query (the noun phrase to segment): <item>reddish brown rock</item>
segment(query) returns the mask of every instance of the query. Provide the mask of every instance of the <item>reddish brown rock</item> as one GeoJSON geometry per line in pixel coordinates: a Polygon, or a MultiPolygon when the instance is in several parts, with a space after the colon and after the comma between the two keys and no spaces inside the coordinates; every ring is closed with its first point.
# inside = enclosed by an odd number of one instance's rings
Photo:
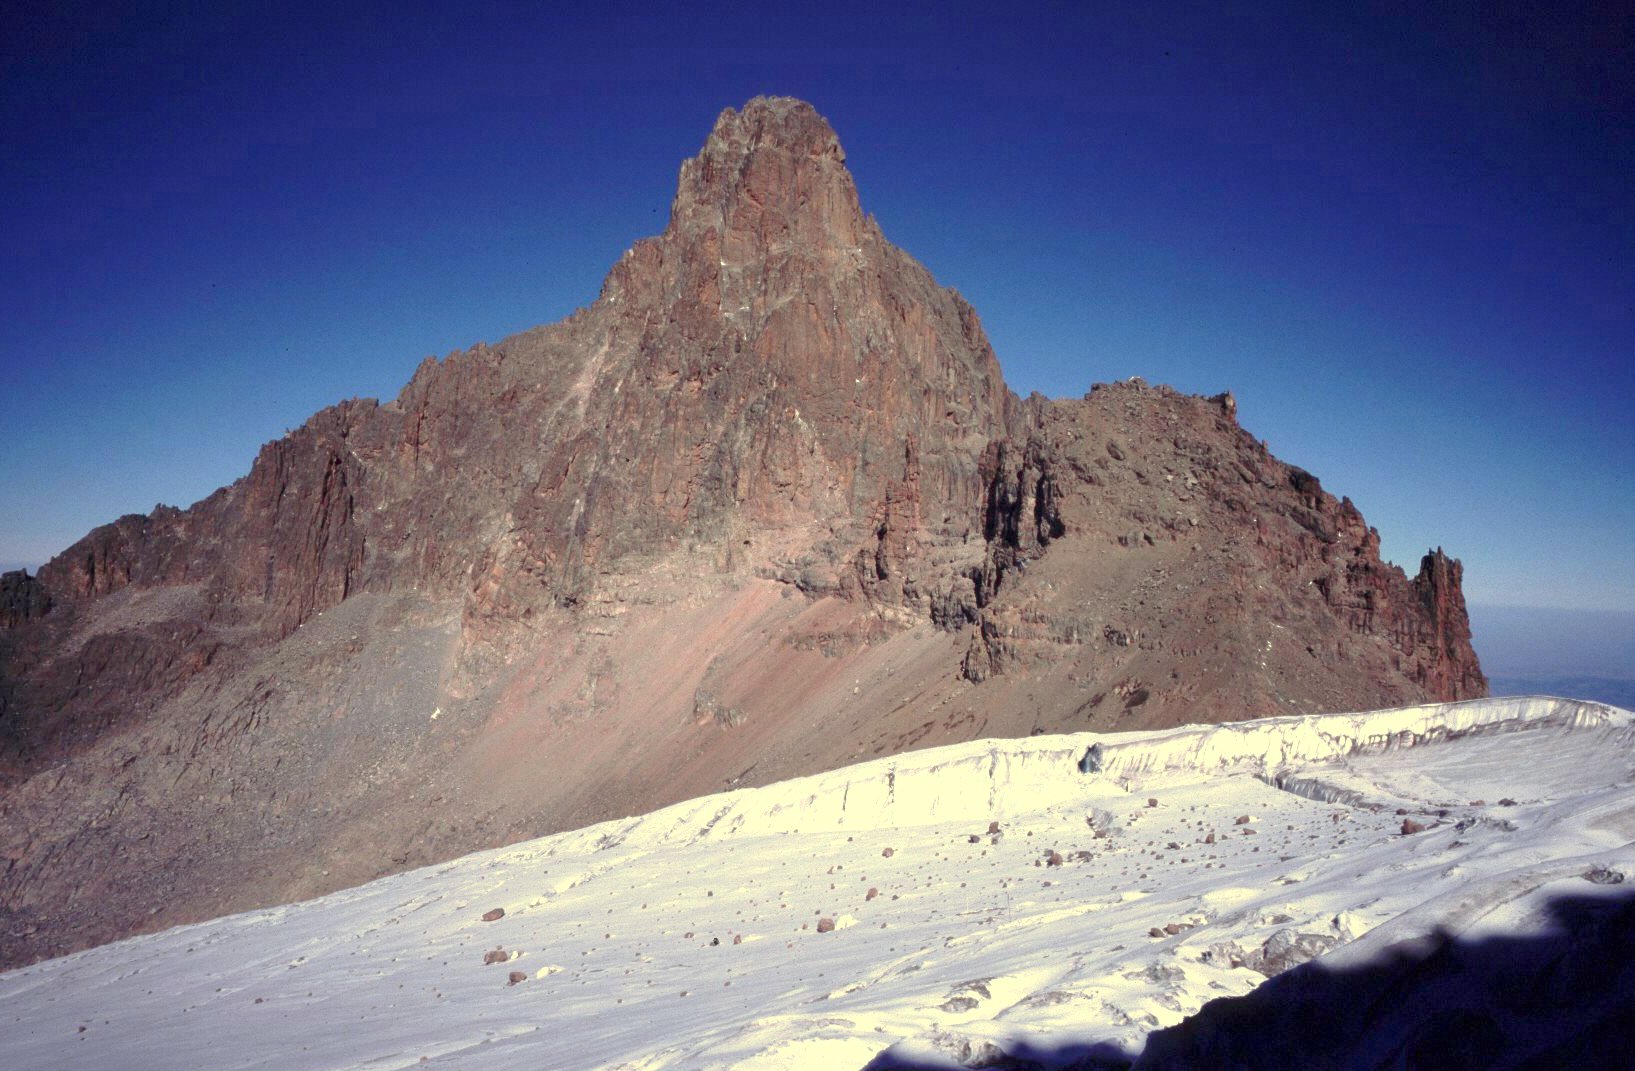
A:
{"type": "Polygon", "coordinates": [[[1378,558],[1378,538],[1352,506],[1254,440],[1230,394],[1201,399],[1137,382],[1097,386],[1079,399],[1018,398],[1006,388],[975,311],[887,239],[859,203],[838,137],[808,104],[760,98],[722,114],[698,154],[684,164],[664,233],[638,242],[609,272],[597,299],[565,321],[420,364],[395,400],[341,402],[261,450],[246,476],[186,510],[163,507],[97,528],[38,571],[0,577],[0,857],[0,965],[15,965],[103,940],[309,896],[516,839],[916,747],[1041,731],[1125,729],[1480,695],[1485,685],[1470,645],[1457,561],[1433,551],[1413,579],[1378,558]],[[252,877],[223,884],[223,866],[252,877]]]}
{"type": "Polygon", "coordinates": [[[1012,415],[1009,439],[988,453],[987,554],[976,585],[978,621],[962,664],[967,678],[980,682],[1008,672],[1039,676],[1076,663],[1075,677],[1106,682],[1080,708],[1094,728],[1136,728],[1218,718],[1224,707],[1254,706],[1262,712],[1359,708],[1429,698],[1447,700],[1484,695],[1486,686],[1470,644],[1457,563],[1437,552],[1427,555],[1415,580],[1379,559],[1379,539],[1348,500],[1334,500],[1311,474],[1276,460],[1214,402],[1132,382],[1097,386],[1080,401],[1031,398],[1012,415]],[[1149,580],[1138,595],[1130,586],[1138,576],[1149,580]]]}
{"type": "Polygon", "coordinates": [[[44,586],[36,578],[29,575],[25,569],[0,574],[0,629],[16,628],[25,622],[42,617],[49,611],[52,601],[44,586]]]}
{"type": "Polygon", "coordinates": [[[497,921],[505,917],[505,910],[502,908],[493,908],[483,914],[481,920],[485,922],[490,922],[497,921]]]}

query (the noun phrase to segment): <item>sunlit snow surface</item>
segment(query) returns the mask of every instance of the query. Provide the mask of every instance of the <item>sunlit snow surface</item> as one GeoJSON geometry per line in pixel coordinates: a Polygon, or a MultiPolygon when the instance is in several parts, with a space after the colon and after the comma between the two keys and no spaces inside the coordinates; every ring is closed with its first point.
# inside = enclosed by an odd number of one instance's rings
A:
{"type": "Polygon", "coordinates": [[[916,1066],[958,1066],[1026,1046],[1064,1053],[1108,1043],[1135,1055],[1151,1029],[1176,1023],[1212,998],[1252,990],[1265,976],[1241,965],[1280,930],[1335,939],[1331,960],[1359,962],[1389,943],[1442,926],[1458,934],[1537,929],[1548,896],[1597,890],[1582,875],[1597,867],[1635,877],[1635,717],[1616,708],[1557,699],[1503,699],[1357,714],[1289,718],[1146,733],[984,741],[903,755],[768,787],[731,792],[405,874],[325,898],[142,937],[0,975],[0,1068],[240,1068],[861,1068],[884,1051],[916,1066]],[[1101,770],[1083,774],[1079,760],[1099,741],[1101,770]],[[1404,836],[1402,812],[1431,828],[1404,836]],[[513,958],[485,965],[497,945],[513,958]]]}

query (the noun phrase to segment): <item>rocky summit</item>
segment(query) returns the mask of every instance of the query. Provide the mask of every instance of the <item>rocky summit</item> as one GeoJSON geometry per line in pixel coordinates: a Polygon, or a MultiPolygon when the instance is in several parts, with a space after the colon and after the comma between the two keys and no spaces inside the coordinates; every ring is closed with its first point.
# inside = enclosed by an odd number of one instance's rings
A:
{"type": "Polygon", "coordinates": [[[329,891],[410,867],[735,786],[769,782],[898,751],[986,736],[1138,728],[1485,695],[1454,560],[1434,550],[1412,578],[1379,558],[1379,539],[1357,511],[1239,427],[1233,396],[1193,397],[1138,381],[1095,385],[1080,399],[1019,398],[1007,388],[975,311],[886,238],[862,208],[837,135],[809,104],[760,97],[721,115],[699,154],[683,165],[666,230],[636,243],[609,272],[598,299],[563,322],[421,364],[395,401],[345,401],[262,450],[247,476],[185,510],[164,507],[98,528],[38,571],[0,576],[0,964],[20,964],[130,934],[329,891]]]}

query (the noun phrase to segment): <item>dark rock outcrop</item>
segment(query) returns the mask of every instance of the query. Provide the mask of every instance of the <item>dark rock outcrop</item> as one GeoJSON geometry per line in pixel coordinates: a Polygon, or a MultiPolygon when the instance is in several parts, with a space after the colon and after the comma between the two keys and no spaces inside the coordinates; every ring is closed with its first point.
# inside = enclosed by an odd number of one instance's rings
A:
{"type": "Polygon", "coordinates": [[[52,601],[44,585],[23,570],[0,573],[0,629],[16,628],[25,622],[42,617],[51,609],[52,601]]]}
{"type": "Polygon", "coordinates": [[[38,572],[0,577],[0,936],[0,963],[15,963],[149,928],[329,890],[385,872],[734,785],[769,781],[907,747],[1053,729],[1126,728],[1481,694],[1456,562],[1435,551],[1413,580],[1379,559],[1377,534],[1311,475],[1276,460],[1238,425],[1234,397],[1192,398],[1132,380],[1065,401],[1012,395],[972,308],[886,239],[862,209],[837,136],[808,104],[766,97],[722,114],[699,154],[683,165],[666,230],[633,246],[610,271],[596,302],[560,323],[421,364],[396,400],[342,402],[261,451],[247,476],[187,509],[128,516],[93,531],[38,572]]]}

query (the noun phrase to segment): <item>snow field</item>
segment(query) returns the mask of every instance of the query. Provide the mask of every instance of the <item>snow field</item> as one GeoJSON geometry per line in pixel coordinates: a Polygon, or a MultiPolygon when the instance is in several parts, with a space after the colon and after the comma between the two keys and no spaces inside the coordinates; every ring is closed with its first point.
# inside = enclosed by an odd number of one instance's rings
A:
{"type": "Polygon", "coordinates": [[[1151,1029],[1176,1023],[1212,998],[1252,990],[1269,955],[1280,965],[1332,946],[1334,959],[1365,959],[1386,943],[1433,928],[1537,927],[1539,903],[1564,884],[1583,894],[1591,866],[1635,874],[1630,714],[1593,704],[1541,699],[1491,701],[1129,734],[985,741],[900,756],[781,784],[718,795],[381,880],[331,897],[149,935],[0,975],[0,1066],[17,1067],[380,1069],[418,1067],[687,1069],[861,1067],[882,1052],[950,1068],[1025,1044],[1057,1051],[1111,1043],[1134,1055],[1151,1029]],[[1076,764],[1092,742],[1103,745],[1103,772],[1085,776],[1076,764]],[[1429,827],[1405,836],[1405,817],[1429,827]]]}

